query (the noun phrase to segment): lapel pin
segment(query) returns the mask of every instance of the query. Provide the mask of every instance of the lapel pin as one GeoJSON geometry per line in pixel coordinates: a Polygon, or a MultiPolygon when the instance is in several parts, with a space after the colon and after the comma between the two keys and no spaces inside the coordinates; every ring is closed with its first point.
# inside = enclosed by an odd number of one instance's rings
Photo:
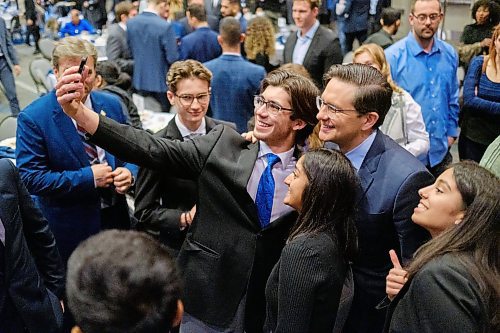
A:
{"type": "Polygon", "coordinates": [[[106,116],[106,112],[103,110],[101,110],[100,112],[100,116],[101,115],[105,117],[106,116]]]}

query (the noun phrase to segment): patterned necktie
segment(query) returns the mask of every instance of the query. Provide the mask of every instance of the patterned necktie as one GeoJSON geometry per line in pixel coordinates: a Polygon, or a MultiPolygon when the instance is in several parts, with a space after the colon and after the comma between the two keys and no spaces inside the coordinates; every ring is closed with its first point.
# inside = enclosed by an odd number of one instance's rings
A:
{"type": "Polygon", "coordinates": [[[91,165],[98,164],[99,164],[98,154],[96,146],[86,140],[85,135],[86,131],[81,127],[77,124],[77,131],[80,137],[86,153],[88,158],[91,165]]]}
{"type": "Polygon", "coordinates": [[[272,211],[275,183],[272,173],[272,169],[275,164],[280,161],[279,156],[271,153],[266,154],[268,163],[260,179],[257,190],[255,202],[257,207],[259,219],[262,227],[266,227],[270,223],[271,213],[272,211]]]}

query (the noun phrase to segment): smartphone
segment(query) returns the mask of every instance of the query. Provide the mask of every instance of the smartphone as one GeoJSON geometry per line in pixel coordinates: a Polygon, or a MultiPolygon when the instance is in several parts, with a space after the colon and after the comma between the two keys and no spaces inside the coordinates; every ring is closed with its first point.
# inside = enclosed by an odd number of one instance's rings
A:
{"type": "MultiPolygon", "coordinates": [[[[83,57],[81,60],[78,71],[78,74],[82,74],[85,67],[87,61],[87,57],[83,57]]],[[[73,93],[76,91],[72,90],[74,91],[69,91],[69,93],[73,93]]]]}

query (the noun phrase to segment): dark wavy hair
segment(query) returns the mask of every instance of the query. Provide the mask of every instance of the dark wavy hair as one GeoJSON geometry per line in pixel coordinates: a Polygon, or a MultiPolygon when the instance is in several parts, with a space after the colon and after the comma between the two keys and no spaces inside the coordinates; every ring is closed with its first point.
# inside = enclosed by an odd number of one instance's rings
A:
{"type": "Polygon", "coordinates": [[[339,151],[322,148],[317,150],[309,151],[303,155],[302,165],[308,181],[302,196],[302,207],[296,223],[292,229],[289,240],[301,234],[309,234],[321,232],[328,232],[334,240],[338,243],[339,247],[348,260],[352,260],[356,251],[357,243],[355,220],[355,203],[356,193],[359,187],[358,177],[350,161],[339,151]]]}
{"type": "Polygon", "coordinates": [[[484,7],[488,8],[489,12],[489,18],[488,22],[493,26],[497,25],[500,21],[500,5],[495,2],[491,0],[479,0],[474,3],[474,4],[471,11],[471,16],[475,21],[476,19],[476,14],[478,10],[480,7],[484,7]]]}
{"type": "Polygon", "coordinates": [[[316,98],[320,93],[319,89],[316,86],[311,80],[297,73],[280,69],[276,69],[268,74],[261,82],[260,93],[264,92],[268,86],[280,87],[287,92],[290,97],[291,105],[293,111],[290,117],[293,120],[300,119],[304,121],[307,125],[302,129],[297,132],[296,143],[300,145],[303,145],[306,139],[312,132],[314,127],[318,121],[316,118],[317,111],[316,102],[316,98]]]}
{"type": "Polygon", "coordinates": [[[446,230],[421,247],[415,254],[414,259],[408,268],[409,277],[413,277],[417,273],[430,261],[435,258],[449,253],[454,255],[462,261],[478,284],[489,312],[489,326],[485,328],[485,332],[498,332],[500,328],[500,319],[498,311],[500,291],[499,252],[500,236],[500,179],[488,170],[471,161],[464,161],[452,165],[453,175],[465,207],[465,214],[461,222],[446,230]]]}
{"type": "Polygon", "coordinates": [[[69,306],[77,324],[84,333],[161,333],[168,332],[172,325],[177,312],[178,301],[181,296],[181,284],[175,264],[165,247],[146,234],[134,231],[109,230],[100,233],[82,242],[73,253],[68,262],[66,290],[69,306]]]}

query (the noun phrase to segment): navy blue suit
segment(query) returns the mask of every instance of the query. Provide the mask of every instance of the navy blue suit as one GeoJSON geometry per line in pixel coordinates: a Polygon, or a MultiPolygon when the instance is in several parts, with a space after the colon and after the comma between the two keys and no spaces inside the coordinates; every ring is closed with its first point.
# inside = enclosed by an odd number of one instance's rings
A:
{"type": "Polygon", "coordinates": [[[173,26],[164,19],[153,13],[149,12],[144,12],[127,21],[127,41],[134,60],[133,85],[137,90],[164,94],[167,90],[166,81],[166,74],[171,64],[178,60],[177,42],[173,26]]]}
{"type": "Polygon", "coordinates": [[[222,50],[217,40],[217,33],[212,30],[208,27],[201,27],[182,38],[180,44],[179,48],[180,60],[193,59],[203,63],[216,58],[222,54],[222,50]]]}
{"type": "MultiPolygon", "coordinates": [[[[46,218],[56,239],[61,255],[65,261],[80,242],[101,230],[101,204],[99,192],[95,187],[93,173],[82,142],[71,119],[64,113],[56,99],[55,90],[28,105],[18,117],[16,157],[22,179],[46,218]]],[[[101,92],[92,92],[90,96],[94,110],[121,123],[128,122],[117,97],[101,92]]],[[[135,165],[126,164],[106,152],[106,160],[113,170],[117,167],[126,167],[135,175],[138,169],[135,165]]],[[[116,194],[112,201],[117,213],[128,214],[125,196],[116,194]]],[[[122,221],[125,228],[128,221],[122,221]]]]}
{"type": "Polygon", "coordinates": [[[385,298],[385,279],[392,265],[389,255],[389,250],[394,249],[402,260],[403,265],[408,263],[416,249],[429,239],[429,234],[422,228],[412,222],[411,216],[419,201],[418,189],[433,183],[433,177],[421,162],[379,130],[374,141],[363,161],[358,173],[361,183],[362,190],[359,197],[357,225],[359,252],[353,266],[354,282],[354,298],[345,332],[367,333],[382,332],[385,316],[385,310],[375,310],[376,305],[385,298]]]}
{"type": "Polygon", "coordinates": [[[37,208],[19,177],[18,171],[8,159],[1,159],[0,164],[0,290],[0,333],[16,333],[23,332],[26,327],[30,332],[49,333],[56,332],[62,324],[62,311],[59,301],[62,297],[64,290],[64,268],[55,244],[54,237],[49,228],[47,221],[37,208]]]}
{"type": "Polygon", "coordinates": [[[12,114],[17,115],[20,111],[19,103],[17,97],[14,77],[13,74],[13,66],[19,64],[16,52],[14,48],[4,20],[3,18],[0,18],[0,51],[4,55],[0,57],[0,79],[5,89],[6,96],[9,101],[10,107],[12,114]]]}
{"type": "Polygon", "coordinates": [[[239,133],[247,131],[247,122],[254,115],[253,97],[259,90],[261,80],[265,77],[266,73],[264,67],[250,63],[240,56],[229,54],[223,54],[223,55],[204,64],[213,74],[211,89],[211,103],[212,117],[218,119],[236,123],[239,133]]]}

